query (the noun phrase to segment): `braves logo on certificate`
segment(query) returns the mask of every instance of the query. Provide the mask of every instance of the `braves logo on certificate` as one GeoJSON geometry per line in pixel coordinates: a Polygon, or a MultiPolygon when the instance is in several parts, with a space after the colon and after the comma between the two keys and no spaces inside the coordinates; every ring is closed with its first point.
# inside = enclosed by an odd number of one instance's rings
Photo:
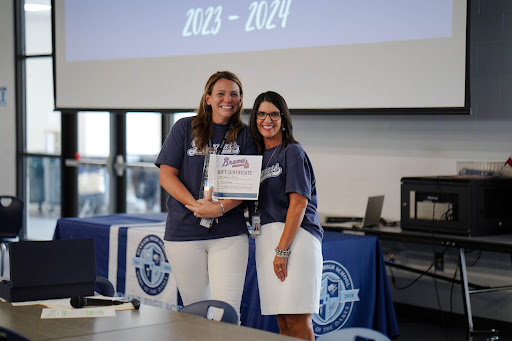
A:
{"type": "Polygon", "coordinates": [[[213,199],[257,200],[258,198],[262,159],[262,155],[216,155],[216,171],[213,172],[215,175],[213,194],[213,199]]]}

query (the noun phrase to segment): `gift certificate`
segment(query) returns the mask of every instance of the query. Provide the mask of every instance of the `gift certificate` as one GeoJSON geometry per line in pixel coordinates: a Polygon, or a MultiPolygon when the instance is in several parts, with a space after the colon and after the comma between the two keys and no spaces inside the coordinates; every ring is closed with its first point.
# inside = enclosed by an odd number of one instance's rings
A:
{"type": "Polygon", "coordinates": [[[262,155],[216,155],[214,162],[210,162],[209,167],[209,174],[214,174],[213,199],[257,200],[259,190],[262,159],[262,155]]]}

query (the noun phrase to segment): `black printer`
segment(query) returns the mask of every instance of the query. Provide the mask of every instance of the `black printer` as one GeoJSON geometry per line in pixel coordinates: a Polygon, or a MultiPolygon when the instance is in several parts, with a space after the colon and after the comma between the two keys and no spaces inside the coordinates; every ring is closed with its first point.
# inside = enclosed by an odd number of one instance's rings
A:
{"type": "Polygon", "coordinates": [[[426,177],[402,177],[401,182],[401,229],[406,230],[412,230],[436,233],[454,234],[468,236],[475,236],[499,234],[512,232],[512,178],[496,177],[428,176],[426,177]]]}

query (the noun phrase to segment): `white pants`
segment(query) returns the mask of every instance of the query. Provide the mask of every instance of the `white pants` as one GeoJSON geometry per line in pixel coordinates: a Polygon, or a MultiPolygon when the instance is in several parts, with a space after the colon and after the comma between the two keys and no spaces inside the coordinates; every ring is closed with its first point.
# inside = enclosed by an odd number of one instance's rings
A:
{"type": "MultiPolygon", "coordinates": [[[[209,240],[191,241],[164,241],[165,251],[174,274],[184,306],[200,301],[210,299],[220,300],[231,304],[237,312],[240,320],[240,308],[244,285],[248,260],[248,235],[242,235],[209,240]]],[[[218,312],[214,312],[214,319],[219,320],[218,312]]]]}

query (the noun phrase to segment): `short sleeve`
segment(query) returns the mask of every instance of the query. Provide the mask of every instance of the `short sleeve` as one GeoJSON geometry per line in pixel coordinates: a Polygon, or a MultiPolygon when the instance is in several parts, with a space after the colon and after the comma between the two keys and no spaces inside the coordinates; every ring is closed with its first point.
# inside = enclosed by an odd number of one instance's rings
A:
{"type": "Polygon", "coordinates": [[[305,197],[309,200],[311,200],[312,186],[313,176],[310,162],[301,146],[299,144],[295,144],[288,148],[285,156],[286,166],[286,170],[285,172],[286,176],[285,193],[297,193],[305,197]]]}
{"type": "Polygon", "coordinates": [[[162,164],[170,166],[175,168],[179,170],[181,168],[184,157],[185,152],[185,144],[188,139],[187,136],[188,132],[189,120],[186,118],[182,118],[175,123],[167,137],[157,158],[155,164],[158,168],[162,164]]]}

